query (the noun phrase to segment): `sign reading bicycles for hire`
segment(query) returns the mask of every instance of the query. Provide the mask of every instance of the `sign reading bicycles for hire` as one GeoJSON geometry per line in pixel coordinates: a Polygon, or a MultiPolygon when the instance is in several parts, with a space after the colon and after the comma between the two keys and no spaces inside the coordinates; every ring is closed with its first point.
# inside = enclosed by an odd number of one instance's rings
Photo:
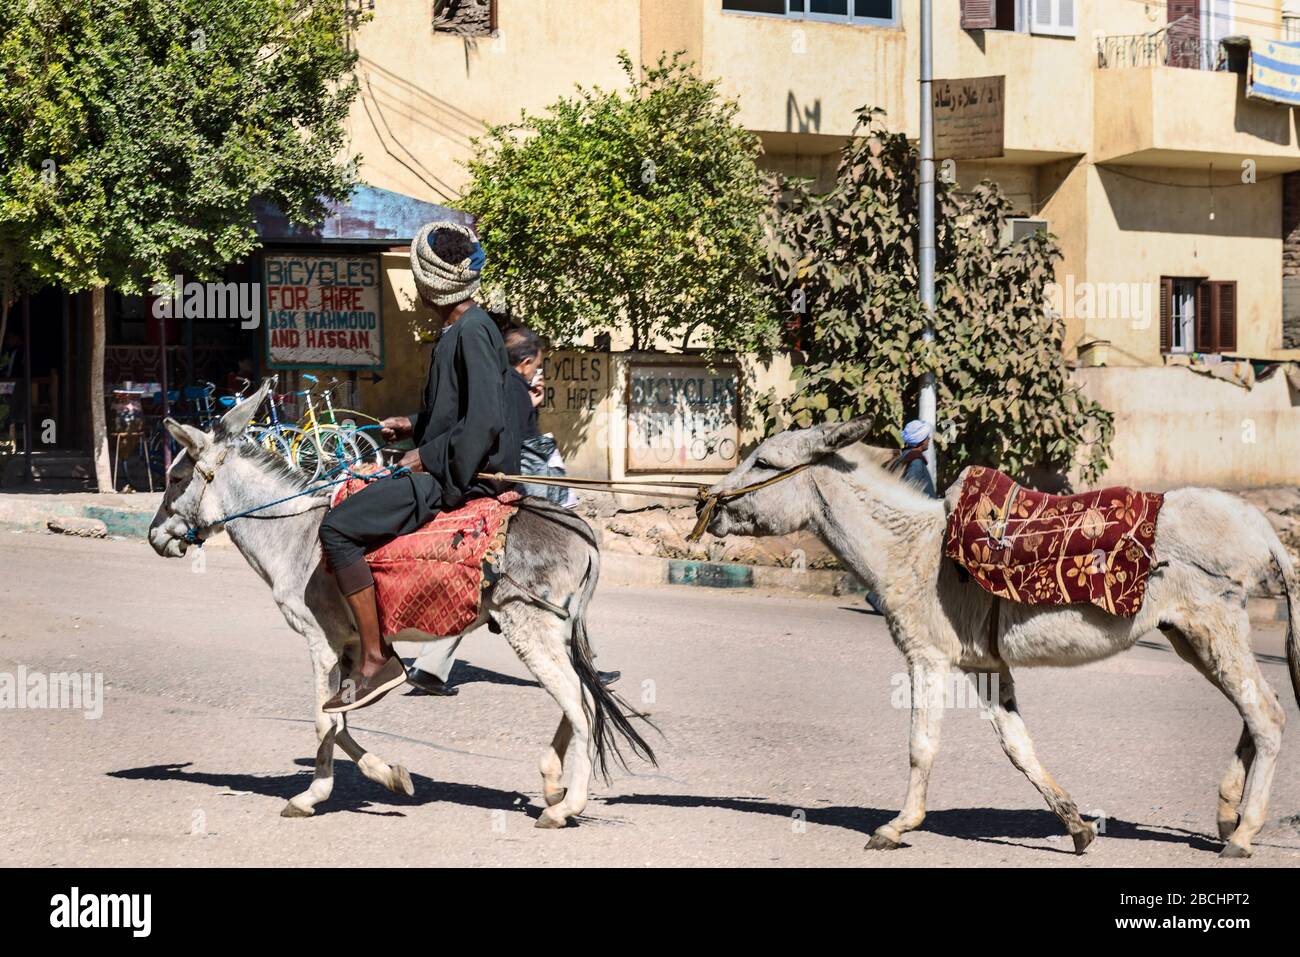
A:
{"type": "Polygon", "coordinates": [[[737,415],[738,368],[733,364],[710,369],[705,363],[688,361],[632,362],[629,367],[627,411],[628,444],[626,466],[627,472],[727,472],[738,464],[739,431],[737,415]]]}
{"type": "Polygon", "coordinates": [[[339,255],[285,252],[264,255],[264,280],[268,336],[268,363],[275,368],[381,369],[384,365],[381,312],[381,275],[378,255],[339,255]]]}

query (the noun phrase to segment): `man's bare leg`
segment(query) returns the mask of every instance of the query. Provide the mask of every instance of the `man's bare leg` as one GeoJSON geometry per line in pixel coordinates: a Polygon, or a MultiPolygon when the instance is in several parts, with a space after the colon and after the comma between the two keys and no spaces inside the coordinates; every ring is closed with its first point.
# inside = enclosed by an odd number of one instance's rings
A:
{"type": "Polygon", "coordinates": [[[378,617],[376,589],[372,585],[345,597],[350,608],[360,636],[361,650],[360,661],[354,663],[353,674],[368,677],[375,675],[395,653],[382,640],[378,617]]]}
{"type": "Polygon", "coordinates": [[[361,648],[358,660],[352,663],[349,673],[344,675],[338,691],[321,709],[326,713],[346,712],[373,704],[406,680],[405,669],[395,652],[383,642],[379,622],[375,587],[368,568],[361,563],[362,568],[349,567],[335,574],[351,610],[360,639],[361,648]]]}

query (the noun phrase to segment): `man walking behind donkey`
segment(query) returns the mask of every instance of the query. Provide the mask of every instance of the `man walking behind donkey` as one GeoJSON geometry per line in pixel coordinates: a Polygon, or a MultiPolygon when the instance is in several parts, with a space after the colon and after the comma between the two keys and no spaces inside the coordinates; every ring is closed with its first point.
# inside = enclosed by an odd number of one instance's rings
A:
{"type": "Polygon", "coordinates": [[[416,446],[399,462],[407,471],[371,483],[328,512],[318,534],[326,560],[350,608],[360,636],[361,650],[337,693],[323,708],[326,713],[349,711],[371,705],[407,679],[404,666],[380,633],[374,581],[365,554],[421,526],[440,512],[456,509],[471,499],[499,494],[504,488],[476,477],[479,472],[518,474],[521,442],[507,392],[511,368],[501,334],[492,319],[472,300],[486,256],[470,229],[450,221],[425,225],[411,245],[412,268],[419,294],[434,309],[441,331],[431,358],[422,410],[414,420],[403,415],[382,421],[385,439],[412,437],[416,446]]]}

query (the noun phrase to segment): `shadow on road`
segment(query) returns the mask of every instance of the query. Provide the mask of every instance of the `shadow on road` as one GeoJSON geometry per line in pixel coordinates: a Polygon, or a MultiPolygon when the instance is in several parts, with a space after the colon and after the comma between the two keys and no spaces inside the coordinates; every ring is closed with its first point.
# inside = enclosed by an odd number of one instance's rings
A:
{"type": "MultiPolygon", "coordinates": [[[[1025,809],[961,808],[928,811],[922,830],[945,836],[988,843],[1028,847],[1022,841],[1032,839],[1062,838],[1062,848],[1035,848],[1074,856],[1060,821],[1047,810],[1025,809]]],[[[792,818],[800,812],[808,823],[840,827],[868,835],[897,815],[895,810],[838,806],[806,808],[768,802],[758,798],[657,794],[634,794],[610,797],[602,801],[603,805],[631,804],[689,808],[712,808],[792,818]]],[[[1105,822],[1104,839],[1143,840],[1183,844],[1195,849],[1218,852],[1222,845],[1198,833],[1176,828],[1156,828],[1108,817],[1105,822]]]]}
{"type": "MultiPolygon", "coordinates": [[[[404,816],[401,808],[416,807],[442,802],[491,810],[522,811],[535,819],[541,814],[541,808],[533,806],[528,796],[520,792],[501,790],[477,785],[436,781],[410,771],[416,794],[412,797],[392,793],[364,777],[351,761],[335,761],[335,784],[332,796],[316,808],[316,816],[343,811],[349,811],[382,816],[404,816]]],[[[108,776],[125,780],[162,781],[179,781],[204,785],[240,794],[247,793],[286,800],[306,789],[313,777],[310,771],[278,775],[260,775],[237,773],[211,773],[187,770],[192,763],[155,765],[108,772],[108,776]]],[[[314,767],[314,759],[298,758],[296,763],[309,769],[314,767]]]]}

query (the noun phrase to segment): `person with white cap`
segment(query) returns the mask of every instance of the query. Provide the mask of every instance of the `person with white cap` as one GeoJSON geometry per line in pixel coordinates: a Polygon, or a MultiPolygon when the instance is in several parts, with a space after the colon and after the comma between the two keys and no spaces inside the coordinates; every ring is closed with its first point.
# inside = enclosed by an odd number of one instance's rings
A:
{"type": "Polygon", "coordinates": [[[385,439],[412,438],[416,446],[402,457],[400,474],[376,480],[328,511],[318,533],[326,562],[353,615],[362,646],[336,694],[322,709],[329,714],[368,706],[408,680],[404,665],[380,634],[374,582],[365,554],[423,525],[439,512],[456,509],[473,498],[495,495],[504,490],[497,483],[479,478],[480,473],[518,474],[520,459],[519,428],[508,404],[510,365],[501,333],[489,315],[473,301],[486,255],[473,232],[462,224],[446,221],[428,224],[419,231],[411,246],[412,271],[420,297],[434,310],[440,331],[431,359],[420,414],[387,418],[380,424],[385,439]]]}
{"type": "Polygon", "coordinates": [[[915,485],[929,497],[935,497],[935,488],[925,460],[925,456],[930,444],[933,430],[929,423],[922,420],[914,420],[906,424],[902,434],[904,447],[899,454],[888,466],[890,471],[902,471],[904,479],[915,485]]]}

